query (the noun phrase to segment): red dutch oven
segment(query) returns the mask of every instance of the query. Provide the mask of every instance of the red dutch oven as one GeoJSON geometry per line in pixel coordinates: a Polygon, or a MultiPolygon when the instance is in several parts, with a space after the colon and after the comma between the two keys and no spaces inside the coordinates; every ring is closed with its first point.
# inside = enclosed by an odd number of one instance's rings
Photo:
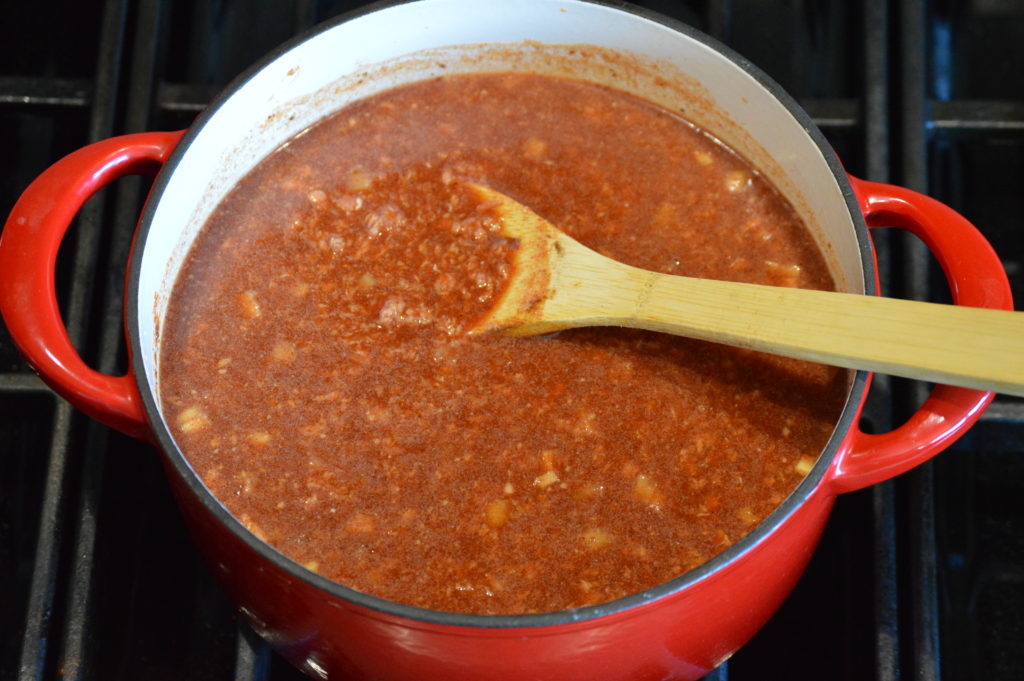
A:
{"type": "Polygon", "coordinates": [[[945,270],[956,305],[1012,309],[1009,286],[999,260],[976,229],[950,208],[910,190],[849,178],[807,115],[767,77],[729,49],[683,25],[634,9],[574,0],[510,0],[498,4],[464,0],[425,0],[380,6],[340,18],[291,43],[239,78],[184,132],[139,134],[110,139],[76,151],[44,172],[17,202],[0,238],[0,309],[11,334],[28,361],[52,388],[84,412],[118,430],[158,445],[176,498],[214,574],[254,628],[288,659],[314,677],[365,679],[696,679],[730,656],[764,624],[796,583],[818,540],[836,495],[885,480],[930,458],[970,428],[993,397],[988,393],[938,385],[918,412],[893,432],[869,436],[856,425],[871,375],[857,373],[838,427],[810,473],[788,499],[752,532],[713,560],[665,584],[609,603],[575,610],[519,616],[482,616],[429,611],[361,594],[310,572],[254,537],[212,496],[184,458],[163,418],[158,389],[159,365],[160,324],[177,271],[206,218],[233,184],[267,154],[323,116],[381,89],[447,72],[517,70],[559,74],[612,85],[677,111],[742,153],[786,195],[814,234],[843,290],[876,295],[876,269],[867,227],[891,226],[910,230],[928,245],[945,270]],[[69,342],[55,298],[54,265],[61,238],[84,201],[102,186],[126,174],[158,174],[138,228],[129,265],[125,313],[132,368],[126,376],[106,376],[86,367],[69,342]]]}

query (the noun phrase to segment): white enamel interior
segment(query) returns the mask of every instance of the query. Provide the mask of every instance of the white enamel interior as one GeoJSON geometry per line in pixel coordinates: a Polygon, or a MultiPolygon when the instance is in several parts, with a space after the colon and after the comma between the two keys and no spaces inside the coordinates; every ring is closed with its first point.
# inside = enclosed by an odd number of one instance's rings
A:
{"type": "MultiPolygon", "coordinates": [[[[180,158],[157,201],[141,255],[137,316],[145,378],[157,400],[158,325],[163,318],[171,287],[191,243],[211,211],[231,187],[261,159],[315,121],[357,99],[401,83],[460,70],[549,70],[535,45],[528,59],[498,52],[478,61],[463,58],[474,49],[453,46],[488,43],[588,44],[639,55],[662,77],[681,73],[697,81],[682,89],[699,95],[700,105],[681,97],[679,90],[651,87],[650,81],[631,77],[614,84],[683,111],[684,115],[745,155],[785,193],[815,233],[843,290],[864,292],[864,276],[854,227],[841,191],[829,167],[813,140],[779,100],[739,66],[702,42],[649,19],[607,7],[568,0],[425,0],[381,9],[326,29],[279,56],[244,82],[207,120],[180,158]],[[431,49],[428,58],[409,54],[431,49]]],[[[574,75],[607,81],[623,71],[613,68],[591,74],[584,68],[574,75]]]]}

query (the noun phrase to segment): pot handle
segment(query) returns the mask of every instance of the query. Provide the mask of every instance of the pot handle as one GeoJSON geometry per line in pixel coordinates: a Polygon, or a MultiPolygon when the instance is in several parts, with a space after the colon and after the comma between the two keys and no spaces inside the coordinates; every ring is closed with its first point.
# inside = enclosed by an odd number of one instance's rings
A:
{"type": "Polygon", "coordinates": [[[133,174],[155,175],[184,134],[180,131],[132,134],[100,141],[73,152],[50,167],[31,183],[16,203],[0,236],[0,311],[12,338],[30,365],[53,390],[89,416],[130,436],[148,441],[152,436],[133,375],[110,376],[97,372],[85,364],[71,343],[58,307],[55,286],[55,265],[60,244],[70,224],[85,201],[105,185],[120,177],[133,174]]]}
{"type": "MultiPolygon", "coordinates": [[[[951,208],[929,197],[902,187],[850,178],[854,190],[868,227],[890,226],[908,230],[924,241],[941,265],[950,286],[954,303],[959,305],[1009,310],[1013,309],[1009,283],[1000,260],[988,242],[973,225],[951,208]]],[[[836,492],[852,491],[886,480],[919,465],[950,445],[975,423],[994,397],[994,393],[937,384],[924,404],[906,423],[887,433],[869,434],[854,428],[845,452],[834,469],[831,484],[836,492]]]]}

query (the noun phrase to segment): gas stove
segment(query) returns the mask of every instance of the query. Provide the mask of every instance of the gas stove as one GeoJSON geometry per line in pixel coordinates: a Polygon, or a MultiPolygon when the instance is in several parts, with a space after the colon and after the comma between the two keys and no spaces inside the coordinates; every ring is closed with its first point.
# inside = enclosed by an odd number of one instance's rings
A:
{"type": "MultiPolygon", "coordinates": [[[[303,679],[238,618],[198,557],[169,494],[156,451],[86,419],[58,398],[30,372],[0,326],[0,651],[0,679],[303,679]]],[[[779,613],[751,642],[707,679],[961,680],[1024,679],[1024,400],[999,396],[972,432],[932,462],[889,483],[841,496],[808,571],[779,613]]],[[[1024,295],[1024,5],[1013,0],[905,1],[651,0],[640,5],[673,16],[720,39],[767,72],[808,110],[853,175],[920,189],[957,209],[980,228],[1001,255],[1017,300],[1024,295]]],[[[362,3],[323,0],[62,2],[8,3],[0,33],[0,140],[6,171],[0,178],[0,205],[9,210],[21,190],[52,161],[92,141],[133,131],[182,129],[230,79],[277,44],[362,3]]],[[[130,178],[100,192],[80,214],[58,260],[58,292],[71,338],[93,367],[111,374],[127,369],[121,323],[124,264],[147,183],[130,178]]],[[[906,234],[875,230],[883,290],[890,295],[933,301],[949,300],[943,273],[922,245],[906,234]]],[[[879,376],[874,383],[861,427],[878,432],[900,424],[927,395],[927,385],[879,376]]]]}

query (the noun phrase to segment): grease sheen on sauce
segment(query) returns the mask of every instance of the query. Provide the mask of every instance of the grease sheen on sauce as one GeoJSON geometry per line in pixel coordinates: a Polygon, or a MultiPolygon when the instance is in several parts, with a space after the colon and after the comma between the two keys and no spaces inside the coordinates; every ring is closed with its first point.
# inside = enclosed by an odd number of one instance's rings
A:
{"type": "Polygon", "coordinates": [[[593,85],[539,76],[492,74],[447,77],[402,87],[350,105],[302,134],[263,161],[226,197],[198,238],[173,292],[163,340],[161,381],[164,410],[186,455],[211,491],[256,535],[314,571],[353,588],[404,603],[450,611],[502,614],[559,610],[604,602],[660,584],[704,562],[746,534],[791,492],[825,444],[844,402],[848,380],[843,370],[635,330],[586,329],[539,339],[464,338],[463,331],[489,307],[507,278],[512,245],[498,234],[493,216],[460,183],[466,179],[487,184],[523,202],[586,245],[629,264],[668,273],[824,289],[834,287],[821,256],[790,206],[740,158],[686,122],[641,100],[593,85]]]}

